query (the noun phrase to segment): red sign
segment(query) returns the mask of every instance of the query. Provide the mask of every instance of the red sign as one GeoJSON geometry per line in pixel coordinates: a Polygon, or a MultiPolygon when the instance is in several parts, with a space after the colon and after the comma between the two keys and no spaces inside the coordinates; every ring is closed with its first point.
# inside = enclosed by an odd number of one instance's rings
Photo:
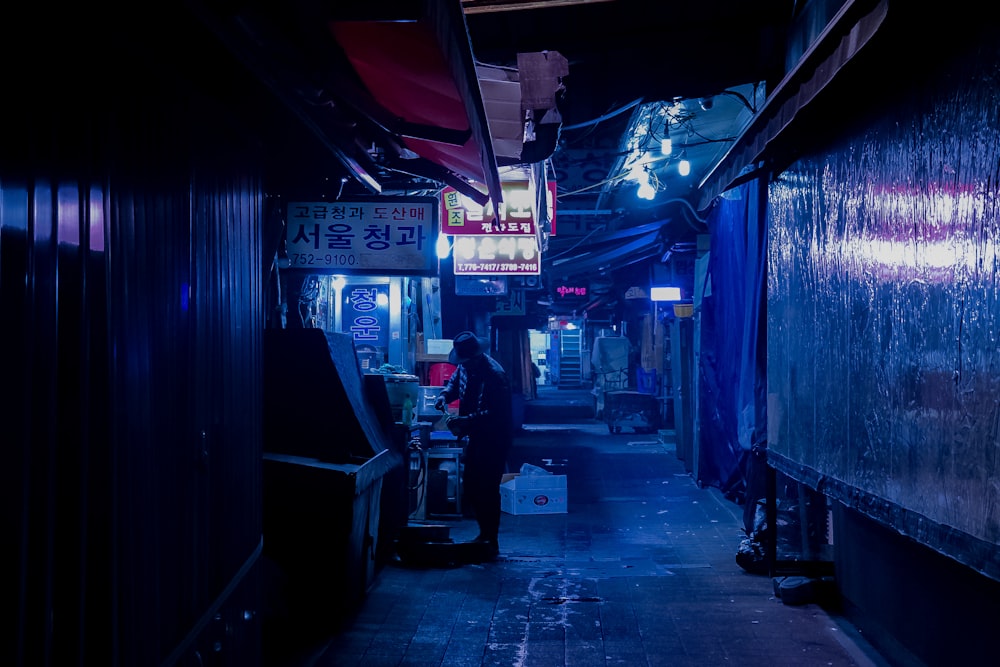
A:
{"type": "MultiPolygon", "coordinates": [[[[537,228],[533,193],[527,180],[502,182],[503,201],[499,211],[495,211],[491,201],[484,206],[476,203],[452,188],[446,186],[441,193],[443,214],[442,233],[450,235],[536,235],[537,228]]],[[[553,180],[547,183],[546,198],[551,229],[551,234],[555,234],[555,207],[556,185],[553,180]]]]}

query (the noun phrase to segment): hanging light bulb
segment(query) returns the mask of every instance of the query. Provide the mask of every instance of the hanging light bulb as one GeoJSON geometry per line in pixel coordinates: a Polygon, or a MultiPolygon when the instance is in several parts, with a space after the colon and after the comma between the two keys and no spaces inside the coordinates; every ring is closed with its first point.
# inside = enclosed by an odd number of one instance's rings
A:
{"type": "Polygon", "coordinates": [[[691,166],[690,162],[686,157],[686,153],[682,152],[680,160],[678,164],[678,171],[679,175],[684,176],[688,176],[691,170],[691,166]]]}
{"type": "Polygon", "coordinates": [[[636,194],[639,199],[652,200],[655,196],[656,189],[651,183],[650,174],[648,168],[643,168],[639,174],[637,180],[639,184],[636,194]]]}
{"type": "Polygon", "coordinates": [[[664,137],[661,141],[661,151],[662,155],[666,156],[671,154],[672,150],[672,140],[668,137],[664,137]]]}

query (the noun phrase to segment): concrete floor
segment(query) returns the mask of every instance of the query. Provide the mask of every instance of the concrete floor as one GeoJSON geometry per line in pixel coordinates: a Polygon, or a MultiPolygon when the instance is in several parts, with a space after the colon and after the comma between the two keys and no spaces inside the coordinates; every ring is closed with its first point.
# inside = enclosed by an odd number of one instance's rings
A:
{"type": "MultiPolygon", "coordinates": [[[[357,612],[308,643],[283,652],[276,664],[298,667],[367,666],[496,666],[525,667],[636,665],[777,667],[886,665],[853,628],[817,604],[789,605],[776,598],[771,577],[747,573],[734,560],[742,537],[742,509],[711,488],[699,488],[676,455],[668,434],[611,433],[605,424],[579,410],[580,392],[562,394],[550,389],[541,393],[536,409],[549,402],[570,404],[561,423],[528,423],[516,440],[508,465],[515,471],[525,462],[568,477],[566,513],[531,515],[502,515],[499,558],[480,564],[425,565],[396,559],[383,566],[357,612]]],[[[477,525],[469,516],[429,522],[446,526],[455,543],[474,537],[477,525]]],[[[533,419],[541,418],[546,411],[535,409],[533,419]]]]}

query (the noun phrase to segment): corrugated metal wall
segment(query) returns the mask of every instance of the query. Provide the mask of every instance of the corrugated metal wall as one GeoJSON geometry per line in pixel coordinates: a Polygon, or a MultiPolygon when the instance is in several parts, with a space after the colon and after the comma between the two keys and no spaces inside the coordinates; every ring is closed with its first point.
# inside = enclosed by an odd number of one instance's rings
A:
{"type": "MultiPolygon", "coordinates": [[[[995,578],[1000,578],[1000,467],[998,429],[1000,298],[1000,213],[996,192],[1000,154],[1000,125],[997,39],[968,33],[922,60],[927,69],[906,70],[885,59],[877,71],[894,73],[893,87],[914,70],[914,83],[903,82],[893,94],[873,93],[850,118],[859,124],[838,142],[797,161],[774,181],[769,192],[768,406],[770,459],[783,471],[816,487],[880,522],[995,578]]],[[[887,41],[888,49],[909,66],[923,41],[910,32],[914,53],[900,49],[900,41],[887,41]]]]}
{"type": "Polygon", "coordinates": [[[261,246],[262,193],[260,148],[246,128],[244,79],[204,55],[197,30],[158,14],[155,24],[119,15],[115,21],[89,6],[79,16],[31,16],[21,24],[18,39],[5,42],[4,118],[0,148],[0,305],[2,332],[0,430],[6,459],[2,471],[6,568],[3,602],[6,618],[1,663],[9,665],[63,665],[254,664],[259,658],[261,336],[263,328],[261,246]],[[53,61],[47,51],[78,56],[53,61]]]}

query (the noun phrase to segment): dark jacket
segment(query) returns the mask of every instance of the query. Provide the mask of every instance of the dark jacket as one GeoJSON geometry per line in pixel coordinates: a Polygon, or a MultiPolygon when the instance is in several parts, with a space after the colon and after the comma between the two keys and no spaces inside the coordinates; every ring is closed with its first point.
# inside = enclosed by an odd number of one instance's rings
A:
{"type": "Polygon", "coordinates": [[[505,450],[509,448],[513,433],[513,421],[511,391],[509,380],[506,373],[500,364],[488,355],[482,354],[466,363],[460,365],[444,386],[441,395],[449,403],[459,398],[459,416],[469,418],[464,425],[470,446],[475,446],[477,441],[496,443],[505,450]],[[461,393],[463,383],[465,391],[461,393]]]}

